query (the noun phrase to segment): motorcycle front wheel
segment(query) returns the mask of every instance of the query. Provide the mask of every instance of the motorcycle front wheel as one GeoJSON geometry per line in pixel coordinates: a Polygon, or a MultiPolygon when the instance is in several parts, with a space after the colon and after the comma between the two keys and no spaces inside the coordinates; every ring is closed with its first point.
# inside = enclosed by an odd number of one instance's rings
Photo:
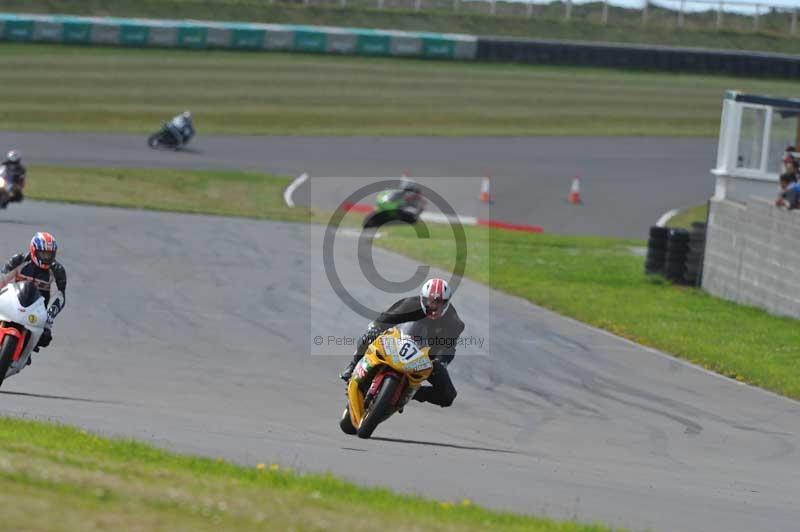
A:
{"type": "Polygon", "coordinates": [[[362,420],[357,432],[358,437],[366,439],[370,437],[380,422],[386,419],[391,412],[392,407],[391,402],[400,383],[397,377],[393,375],[386,375],[383,379],[380,389],[370,404],[362,420]]]}
{"type": "Polygon", "coordinates": [[[9,368],[13,361],[13,355],[16,348],[18,339],[15,337],[7,334],[0,345],[0,385],[1,387],[9,368]]]}
{"type": "Polygon", "coordinates": [[[340,420],[340,428],[344,433],[349,435],[353,435],[357,433],[357,431],[353,425],[350,416],[349,407],[346,407],[342,416],[340,420]]]}

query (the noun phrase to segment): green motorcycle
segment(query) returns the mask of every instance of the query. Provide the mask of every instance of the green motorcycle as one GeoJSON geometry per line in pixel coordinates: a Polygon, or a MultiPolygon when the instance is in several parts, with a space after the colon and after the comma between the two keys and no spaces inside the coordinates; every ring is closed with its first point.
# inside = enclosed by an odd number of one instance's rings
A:
{"type": "Polygon", "coordinates": [[[375,210],[366,217],[363,223],[363,228],[376,228],[393,221],[400,221],[411,224],[416,223],[424,209],[425,201],[418,186],[414,182],[404,181],[399,189],[383,191],[377,195],[375,210]]]}

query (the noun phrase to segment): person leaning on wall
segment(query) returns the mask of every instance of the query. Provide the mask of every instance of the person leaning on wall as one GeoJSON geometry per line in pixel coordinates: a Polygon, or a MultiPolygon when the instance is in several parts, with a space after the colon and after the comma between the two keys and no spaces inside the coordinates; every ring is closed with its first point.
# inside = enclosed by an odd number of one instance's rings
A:
{"type": "Polygon", "coordinates": [[[800,208],[800,183],[799,185],[795,174],[790,172],[785,172],[779,176],[780,193],[774,204],[779,207],[783,207],[791,210],[800,208]]]}
{"type": "Polygon", "coordinates": [[[794,146],[788,146],[785,150],[782,161],[783,167],[783,173],[789,173],[794,175],[796,179],[800,179],[800,162],[797,158],[798,154],[794,146]]]}

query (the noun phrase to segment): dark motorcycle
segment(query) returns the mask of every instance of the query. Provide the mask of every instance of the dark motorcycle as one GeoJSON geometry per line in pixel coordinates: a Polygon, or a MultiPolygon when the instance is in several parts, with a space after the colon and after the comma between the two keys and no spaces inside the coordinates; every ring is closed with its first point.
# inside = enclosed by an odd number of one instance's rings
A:
{"type": "Polygon", "coordinates": [[[183,145],[180,138],[180,133],[176,130],[168,125],[165,124],[160,131],[148,137],[148,146],[154,149],[163,148],[176,150],[180,149],[183,145]]]}
{"type": "Polygon", "coordinates": [[[15,175],[10,175],[6,165],[0,165],[0,208],[5,209],[10,202],[21,202],[23,198],[24,181],[24,177],[20,177],[15,175]]]}

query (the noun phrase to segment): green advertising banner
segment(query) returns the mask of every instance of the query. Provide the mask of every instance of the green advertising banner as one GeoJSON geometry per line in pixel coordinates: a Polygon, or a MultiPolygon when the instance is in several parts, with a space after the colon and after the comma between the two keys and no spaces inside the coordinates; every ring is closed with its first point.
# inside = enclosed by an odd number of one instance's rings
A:
{"type": "Polygon", "coordinates": [[[184,26],[179,29],[178,34],[177,46],[184,48],[207,48],[207,43],[208,30],[206,27],[198,26],[184,26]]]}
{"type": "Polygon", "coordinates": [[[31,41],[34,33],[34,22],[31,20],[17,19],[5,20],[3,38],[10,41],[31,41]]]}
{"type": "Polygon", "coordinates": [[[119,37],[119,44],[126,46],[146,46],[148,43],[149,31],[149,27],[137,24],[123,24],[120,26],[119,37]]]}
{"type": "Polygon", "coordinates": [[[356,53],[364,55],[389,55],[391,50],[390,39],[388,35],[376,33],[372,33],[368,34],[364,33],[359,33],[357,40],[356,53]]]}
{"type": "Polygon", "coordinates": [[[64,22],[63,27],[62,38],[65,43],[74,44],[84,44],[90,42],[92,25],[82,22],[64,22]]]}
{"type": "Polygon", "coordinates": [[[363,29],[265,24],[254,24],[175,20],[128,19],[109,17],[83,17],[60,15],[48,16],[0,13],[0,40],[28,42],[60,42],[66,44],[93,44],[138,47],[172,47],[193,49],[224,48],[247,50],[276,50],[335,54],[388,55],[453,59],[475,59],[477,38],[469,36],[363,29]]]}
{"type": "Polygon", "coordinates": [[[294,48],[296,51],[311,52],[326,52],[326,35],[323,31],[307,30],[295,31],[294,48]]]}
{"type": "Polygon", "coordinates": [[[243,29],[234,29],[232,32],[230,47],[237,49],[241,49],[260,50],[264,48],[265,38],[265,30],[255,29],[243,29]]]}

